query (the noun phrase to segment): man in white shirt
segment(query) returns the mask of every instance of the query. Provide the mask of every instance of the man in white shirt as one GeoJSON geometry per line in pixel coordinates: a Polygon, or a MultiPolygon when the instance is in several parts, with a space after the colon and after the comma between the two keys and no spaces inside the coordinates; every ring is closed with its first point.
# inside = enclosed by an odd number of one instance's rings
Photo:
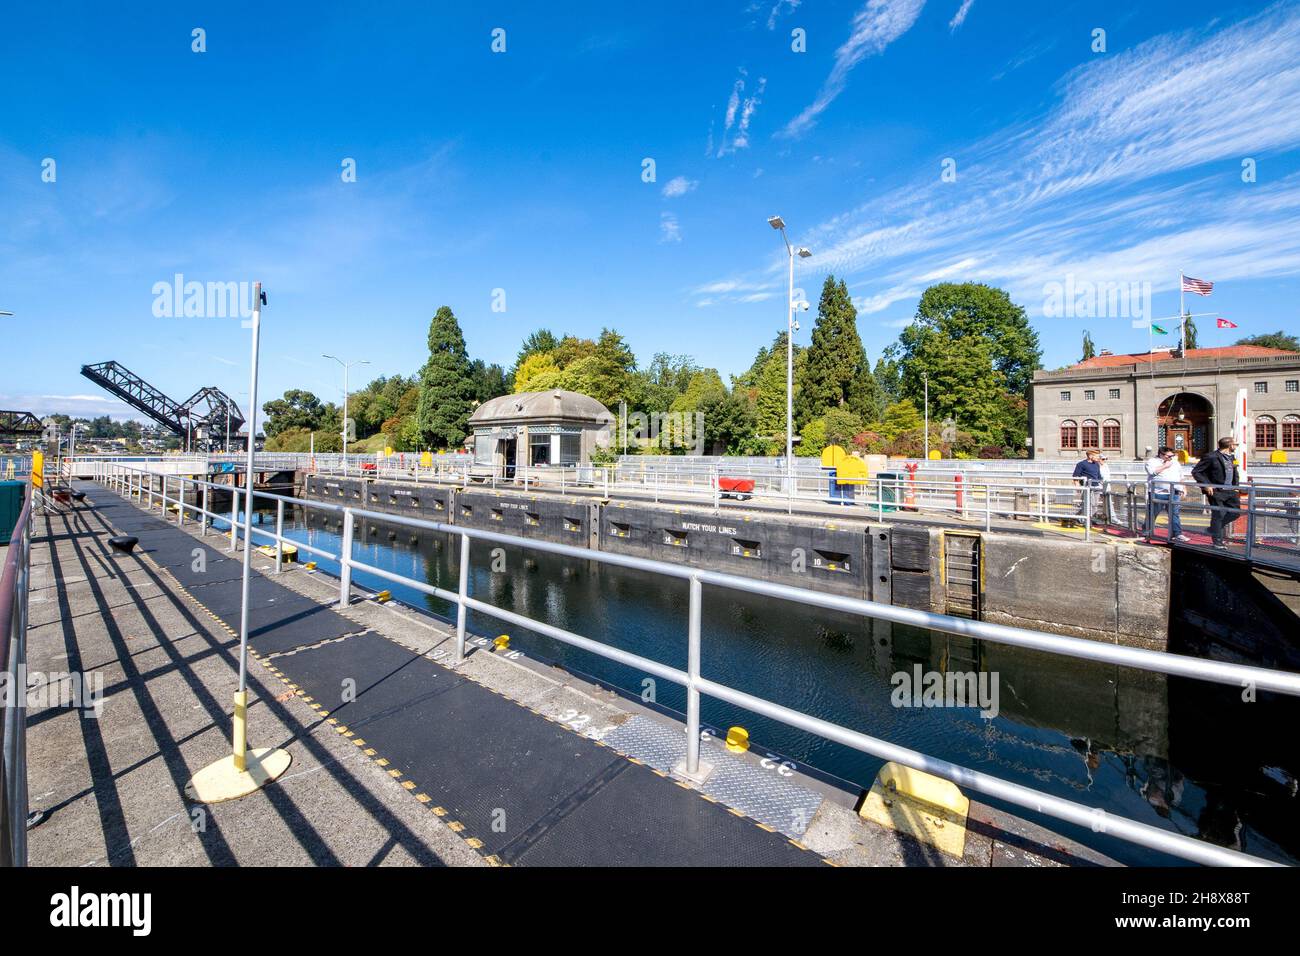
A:
{"type": "Polygon", "coordinates": [[[1148,519],[1144,535],[1151,541],[1154,537],[1156,521],[1161,511],[1169,511],[1169,540],[1184,542],[1188,540],[1182,533],[1180,515],[1180,498],[1185,493],[1183,467],[1172,448],[1166,446],[1159,449],[1158,454],[1146,461],[1145,468],[1148,478],[1148,519]]]}

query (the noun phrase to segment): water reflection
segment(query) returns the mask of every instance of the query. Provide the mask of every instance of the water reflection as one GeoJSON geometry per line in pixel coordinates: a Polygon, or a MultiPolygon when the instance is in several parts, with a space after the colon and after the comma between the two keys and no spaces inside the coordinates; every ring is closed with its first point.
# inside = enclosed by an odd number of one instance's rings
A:
{"type": "MultiPolygon", "coordinates": [[[[706,586],[702,624],[702,673],[713,680],[889,741],[1137,820],[1293,864],[1300,854],[1296,778],[1300,765],[1290,728],[1300,714],[1298,701],[1265,695],[1256,703],[1244,703],[1239,690],[1011,648],[877,621],[849,618],[706,586]],[[891,704],[894,674],[922,671],[966,671],[997,675],[998,716],[984,720],[977,707],[899,707],[891,704]]],[[[471,547],[471,593],[482,600],[670,665],[686,667],[687,585],[604,565],[476,543],[471,547]]],[[[743,723],[755,742],[817,770],[868,788],[881,764],[880,760],[705,698],[702,719],[718,729],[743,723]]],[[[453,591],[457,586],[457,541],[391,524],[357,521],[356,558],[453,591]]],[[[683,689],[537,634],[510,629],[512,647],[676,712],[686,708],[683,689]]],[[[1104,836],[1050,822],[1051,827],[1128,863],[1175,862],[1104,836]]],[[[295,535],[326,548],[338,548],[339,523],[315,513],[295,516],[295,535]]],[[[397,598],[446,618],[453,608],[421,592],[359,574],[354,580],[392,589],[397,598]]],[[[468,626],[491,637],[504,630],[500,622],[471,612],[468,626]]]]}

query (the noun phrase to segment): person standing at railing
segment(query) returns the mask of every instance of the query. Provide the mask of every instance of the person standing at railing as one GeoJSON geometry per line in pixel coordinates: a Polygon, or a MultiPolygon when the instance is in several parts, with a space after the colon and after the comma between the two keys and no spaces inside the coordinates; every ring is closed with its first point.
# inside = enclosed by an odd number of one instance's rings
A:
{"type": "Polygon", "coordinates": [[[1090,448],[1086,453],[1086,458],[1076,464],[1072,477],[1082,488],[1076,513],[1076,518],[1083,519],[1091,506],[1095,515],[1097,496],[1103,481],[1100,451],[1090,448]]]}
{"type": "Polygon", "coordinates": [[[1187,542],[1188,538],[1182,533],[1180,512],[1181,496],[1185,493],[1182,484],[1184,478],[1183,467],[1172,448],[1163,445],[1156,454],[1146,461],[1148,513],[1143,535],[1149,539],[1153,538],[1159,514],[1167,510],[1169,517],[1169,541],[1187,542]]]}
{"type": "Polygon", "coordinates": [[[1232,525],[1240,515],[1239,473],[1234,454],[1237,443],[1233,437],[1223,437],[1218,440],[1216,451],[1204,456],[1193,469],[1192,476],[1211,505],[1210,534],[1215,548],[1227,548],[1225,538],[1230,534],[1232,525]]]}

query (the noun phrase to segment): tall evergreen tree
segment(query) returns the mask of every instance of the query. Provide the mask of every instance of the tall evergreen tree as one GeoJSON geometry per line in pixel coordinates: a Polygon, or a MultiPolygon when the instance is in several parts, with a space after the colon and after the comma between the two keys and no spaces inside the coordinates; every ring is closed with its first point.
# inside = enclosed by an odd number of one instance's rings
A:
{"type": "Polygon", "coordinates": [[[1089,331],[1085,330],[1083,333],[1082,346],[1082,354],[1081,361],[1086,361],[1095,357],[1096,353],[1094,342],[1089,331]]]}
{"type": "Polygon", "coordinates": [[[1184,315],[1185,339],[1185,347],[1189,350],[1198,348],[1198,333],[1196,325],[1190,313],[1184,315]]]}
{"type": "Polygon", "coordinates": [[[417,415],[420,436],[425,443],[438,447],[456,447],[466,438],[466,423],[470,413],[475,389],[463,334],[451,309],[442,305],[431,321],[428,334],[429,358],[420,371],[420,395],[417,415]]]}
{"type": "Polygon", "coordinates": [[[872,417],[879,404],[879,397],[856,325],[857,314],[843,280],[836,281],[833,275],[828,275],[824,283],[810,346],[807,350],[803,374],[795,406],[796,428],[800,429],[810,421],[823,415],[828,409],[848,406],[857,414],[872,417]]]}

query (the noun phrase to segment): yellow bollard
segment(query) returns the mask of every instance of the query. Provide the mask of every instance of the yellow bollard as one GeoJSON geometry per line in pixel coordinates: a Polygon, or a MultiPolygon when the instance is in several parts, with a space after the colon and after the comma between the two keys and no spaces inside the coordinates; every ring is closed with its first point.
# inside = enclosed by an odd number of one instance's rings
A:
{"type": "Polygon", "coordinates": [[[380,591],[375,595],[374,600],[379,603],[385,603],[391,600],[391,592],[386,589],[380,591]]]}
{"type": "Polygon", "coordinates": [[[246,769],[246,713],[247,691],[239,691],[234,694],[233,733],[233,757],[235,769],[243,773],[246,769]]]}
{"type": "Polygon", "coordinates": [[[737,753],[741,753],[747,751],[750,745],[748,733],[745,728],[738,726],[733,726],[728,731],[726,742],[726,746],[729,751],[737,753]]]}
{"type": "Polygon", "coordinates": [[[503,634],[495,638],[493,643],[496,650],[501,651],[505,651],[509,649],[510,642],[510,638],[508,634],[503,634]]]}

